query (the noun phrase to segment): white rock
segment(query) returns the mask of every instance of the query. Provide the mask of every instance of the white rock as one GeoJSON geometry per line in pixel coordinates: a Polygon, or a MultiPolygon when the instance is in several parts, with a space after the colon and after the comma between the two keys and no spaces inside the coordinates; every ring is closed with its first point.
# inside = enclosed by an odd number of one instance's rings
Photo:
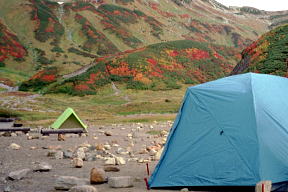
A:
{"type": "Polygon", "coordinates": [[[155,155],[155,160],[160,160],[163,150],[163,146],[155,155]]]}
{"type": "Polygon", "coordinates": [[[89,180],[87,179],[79,178],[71,176],[60,176],[57,178],[56,179],[54,187],[57,190],[68,190],[73,187],[76,186],[85,185],[89,184],[89,180]]]}
{"type": "Polygon", "coordinates": [[[111,146],[109,144],[105,144],[104,146],[105,150],[110,150],[111,148],[111,146]]]}
{"type": "Polygon", "coordinates": [[[70,189],[69,192],[97,192],[97,189],[94,187],[90,185],[82,185],[78,186],[75,186],[70,189]]]}
{"type": "Polygon", "coordinates": [[[63,159],[63,152],[61,151],[57,151],[55,154],[54,158],[57,159],[63,159]]]}
{"type": "Polygon", "coordinates": [[[73,167],[79,168],[83,167],[83,160],[80,158],[73,158],[72,163],[73,167]]]}
{"type": "Polygon", "coordinates": [[[130,176],[121,176],[119,177],[109,177],[108,180],[108,185],[112,188],[124,188],[133,187],[133,178],[130,176]]]}
{"type": "Polygon", "coordinates": [[[42,162],[38,165],[37,165],[35,169],[34,170],[34,171],[38,171],[43,172],[50,171],[52,168],[52,166],[46,162],[42,162]]]}
{"type": "Polygon", "coordinates": [[[185,188],[181,189],[181,192],[188,192],[190,190],[188,188],[185,188]]]}
{"type": "Polygon", "coordinates": [[[115,158],[107,158],[105,162],[105,165],[116,165],[116,161],[115,158]]]}
{"type": "Polygon", "coordinates": [[[122,157],[118,157],[114,158],[116,159],[116,164],[119,165],[125,165],[126,163],[125,159],[122,157]]]}
{"type": "Polygon", "coordinates": [[[11,143],[9,147],[10,148],[14,150],[18,150],[22,147],[21,146],[15,143],[11,143]]]}
{"type": "Polygon", "coordinates": [[[19,180],[23,178],[29,173],[32,171],[29,169],[22,169],[20,170],[14,171],[9,173],[8,175],[8,179],[9,178],[13,180],[19,180]]]}

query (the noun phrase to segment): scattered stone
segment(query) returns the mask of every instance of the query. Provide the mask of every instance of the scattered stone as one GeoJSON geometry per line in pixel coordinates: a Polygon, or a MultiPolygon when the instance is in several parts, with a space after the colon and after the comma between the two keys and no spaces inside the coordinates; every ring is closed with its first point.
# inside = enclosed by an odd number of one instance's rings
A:
{"type": "Polygon", "coordinates": [[[133,135],[129,133],[128,135],[127,133],[127,137],[130,139],[132,139],[133,135]]]}
{"type": "Polygon", "coordinates": [[[11,132],[4,132],[2,135],[2,136],[7,137],[11,137],[11,132]]]}
{"type": "Polygon", "coordinates": [[[115,158],[112,158],[108,157],[107,159],[106,157],[105,165],[116,165],[116,161],[115,158]]]}
{"type": "Polygon", "coordinates": [[[164,148],[162,148],[155,154],[155,158],[153,159],[157,160],[160,160],[162,153],[164,148]]]}
{"type": "Polygon", "coordinates": [[[261,192],[265,191],[266,192],[270,192],[272,187],[272,182],[269,180],[265,181],[261,181],[256,184],[256,187],[255,192],[261,192]],[[262,189],[262,187],[264,184],[264,189],[262,189]]]}
{"type": "Polygon", "coordinates": [[[73,158],[72,163],[73,167],[79,168],[83,167],[83,160],[80,158],[73,158]]]}
{"type": "Polygon", "coordinates": [[[20,170],[14,171],[9,173],[8,176],[9,179],[14,180],[19,180],[23,178],[29,173],[32,171],[29,169],[22,169],[20,170]]]}
{"type": "Polygon", "coordinates": [[[13,132],[11,134],[12,137],[17,137],[17,134],[13,132]]]}
{"type": "Polygon", "coordinates": [[[56,151],[54,158],[57,159],[63,159],[63,152],[61,151],[56,151]]]}
{"type": "Polygon", "coordinates": [[[96,155],[91,153],[86,153],[85,155],[85,159],[83,160],[88,161],[95,161],[96,159],[96,155]]]}
{"type": "Polygon", "coordinates": [[[11,186],[5,186],[3,192],[11,192],[12,191],[10,187],[11,186]]]}
{"type": "Polygon", "coordinates": [[[58,134],[58,141],[65,141],[65,135],[63,134],[58,134]]]}
{"type": "Polygon", "coordinates": [[[30,149],[33,150],[37,149],[37,147],[33,146],[31,146],[30,149]]]}
{"type": "Polygon", "coordinates": [[[119,144],[115,143],[113,143],[112,146],[115,147],[119,147],[119,144]]]}
{"type": "Polygon", "coordinates": [[[106,131],[103,133],[107,136],[112,136],[112,132],[108,131],[106,131]]]}
{"type": "Polygon", "coordinates": [[[61,145],[53,146],[55,145],[51,145],[47,147],[45,146],[41,147],[44,149],[55,150],[61,150],[62,148],[62,146],[61,145]]]}
{"type": "Polygon", "coordinates": [[[78,148],[76,152],[75,152],[73,156],[76,158],[79,158],[83,160],[85,159],[85,155],[84,148],[82,147],[80,148],[78,148]]]}
{"type": "Polygon", "coordinates": [[[60,176],[57,178],[56,179],[54,187],[57,190],[68,190],[75,186],[86,185],[90,182],[89,181],[88,179],[73,177],[75,176],[60,176]]]}
{"type": "Polygon", "coordinates": [[[104,166],[104,171],[107,172],[118,172],[121,170],[117,167],[111,166],[106,166],[105,168],[104,166]]]}
{"type": "Polygon", "coordinates": [[[133,187],[133,180],[131,176],[120,176],[118,177],[109,177],[108,180],[108,185],[112,188],[124,188],[133,187]]]}
{"type": "Polygon", "coordinates": [[[42,162],[38,165],[37,166],[34,170],[35,171],[46,172],[51,170],[52,168],[52,166],[46,162],[42,162]]]}
{"type": "Polygon", "coordinates": [[[105,144],[104,146],[105,150],[110,150],[111,148],[111,146],[109,144],[105,144]]]}
{"type": "Polygon", "coordinates": [[[90,174],[90,183],[93,184],[99,184],[107,182],[107,180],[105,172],[102,168],[95,167],[91,169],[90,174]]]}
{"type": "Polygon", "coordinates": [[[63,157],[66,159],[72,159],[73,156],[73,152],[68,150],[67,150],[63,152],[63,157]]]}
{"type": "Polygon", "coordinates": [[[102,144],[97,144],[96,146],[96,150],[103,151],[104,149],[104,145],[102,144]]]}
{"type": "Polygon", "coordinates": [[[11,143],[13,144],[10,144],[9,148],[10,148],[14,150],[18,150],[22,147],[21,146],[15,143],[11,143]]]}
{"type": "Polygon", "coordinates": [[[190,190],[188,188],[185,188],[181,189],[181,192],[188,192],[190,190]]]}
{"type": "Polygon", "coordinates": [[[126,163],[125,159],[122,157],[116,157],[115,160],[116,160],[116,164],[119,165],[125,165],[126,163]]]}
{"type": "Polygon", "coordinates": [[[83,185],[79,186],[75,186],[70,189],[69,192],[97,192],[97,189],[94,187],[90,185],[83,185]]]}
{"type": "Polygon", "coordinates": [[[49,150],[47,153],[47,157],[55,157],[55,155],[57,151],[55,150],[49,150]]]}

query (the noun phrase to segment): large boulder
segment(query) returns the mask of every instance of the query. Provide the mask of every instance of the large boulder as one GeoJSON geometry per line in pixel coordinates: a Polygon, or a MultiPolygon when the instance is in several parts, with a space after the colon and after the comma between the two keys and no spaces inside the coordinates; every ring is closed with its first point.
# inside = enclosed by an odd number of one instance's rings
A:
{"type": "Polygon", "coordinates": [[[26,168],[28,169],[23,169],[11,172],[8,174],[8,178],[12,180],[19,180],[23,178],[29,173],[31,172],[31,169],[30,169],[26,168]]]}
{"type": "Polygon", "coordinates": [[[105,171],[101,168],[95,167],[91,169],[90,174],[90,183],[93,184],[101,184],[107,182],[107,179],[105,171]]]}

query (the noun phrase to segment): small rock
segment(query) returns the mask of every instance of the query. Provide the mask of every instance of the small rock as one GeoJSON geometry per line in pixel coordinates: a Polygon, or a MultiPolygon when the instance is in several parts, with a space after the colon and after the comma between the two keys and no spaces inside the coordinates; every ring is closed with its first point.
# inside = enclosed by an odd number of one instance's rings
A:
{"type": "Polygon", "coordinates": [[[116,164],[119,165],[125,165],[126,163],[125,159],[122,157],[116,157],[115,160],[116,160],[116,164]]]}
{"type": "Polygon", "coordinates": [[[46,172],[51,170],[52,168],[52,166],[46,162],[42,162],[38,165],[37,166],[34,170],[35,171],[46,172]]]}
{"type": "Polygon", "coordinates": [[[77,158],[79,158],[83,160],[85,159],[85,155],[84,148],[81,148],[77,149],[77,150],[74,154],[73,156],[77,158]]]}
{"type": "Polygon", "coordinates": [[[37,149],[37,147],[33,146],[31,146],[30,149],[33,150],[37,149]]]}
{"type": "Polygon", "coordinates": [[[116,161],[115,158],[106,158],[105,165],[116,165],[116,161]]]}
{"type": "Polygon", "coordinates": [[[107,180],[105,172],[102,168],[95,167],[91,169],[90,174],[90,183],[93,184],[100,184],[106,182],[107,180]]]}
{"type": "Polygon", "coordinates": [[[63,134],[58,134],[58,141],[65,141],[65,135],[63,134]]]}
{"type": "Polygon", "coordinates": [[[95,161],[96,159],[96,155],[91,153],[86,153],[85,155],[85,159],[83,160],[88,161],[95,161]]]}
{"type": "Polygon", "coordinates": [[[73,153],[74,152],[70,151],[67,150],[63,152],[63,157],[66,159],[71,159],[73,157],[73,153]]]}
{"type": "Polygon", "coordinates": [[[49,150],[47,153],[47,157],[55,157],[55,155],[57,151],[55,150],[49,150]]]}
{"type": "Polygon", "coordinates": [[[181,192],[188,192],[190,190],[187,188],[183,188],[182,187],[181,192]]]}
{"type": "Polygon", "coordinates": [[[12,191],[10,186],[5,186],[3,192],[11,192],[12,191]]]}
{"type": "Polygon", "coordinates": [[[75,186],[86,185],[90,182],[89,181],[88,179],[79,178],[71,176],[60,176],[57,178],[56,179],[54,187],[57,190],[68,190],[73,187],[75,186]]]}
{"type": "Polygon", "coordinates": [[[63,159],[63,152],[61,151],[57,151],[55,154],[54,158],[57,159],[63,159]]]}
{"type": "Polygon", "coordinates": [[[80,158],[73,158],[72,162],[73,166],[74,167],[79,168],[83,167],[83,160],[80,158]]]}
{"type": "Polygon", "coordinates": [[[153,159],[157,160],[160,160],[163,150],[163,148],[162,148],[155,154],[155,158],[153,159]]]}
{"type": "Polygon", "coordinates": [[[12,180],[19,180],[25,177],[27,174],[31,172],[31,170],[29,169],[22,169],[20,170],[11,172],[8,174],[8,178],[12,180]]]}
{"type": "Polygon", "coordinates": [[[2,136],[7,137],[11,137],[11,132],[4,132],[2,135],[2,136]]]}
{"type": "Polygon", "coordinates": [[[12,137],[17,137],[17,134],[13,132],[11,134],[12,137]]]}
{"type": "Polygon", "coordinates": [[[102,144],[97,144],[96,146],[96,150],[103,151],[104,149],[104,145],[102,144]]]}
{"type": "Polygon", "coordinates": [[[107,136],[112,136],[112,133],[110,131],[106,131],[103,133],[107,136]]]}
{"type": "Polygon", "coordinates": [[[118,177],[109,177],[108,180],[108,185],[112,188],[124,188],[133,187],[133,180],[131,176],[120,176],[118,177]]]}
{"type": "Polygon", "coordinates": [[[13,144],[10,144],[9,148],[10,148],[14,150],[18,150],[22,147],[21,146],[15,143],[11,143],[13,144]]]}
{"type": "Polygon", "coordinates": [[[51,145],[47,147],[48,146],[45,146],[41,147],[44,149],[55,150],[61,150],[62,148],[62,146],[61,145],[53,146],[55,145],[51,145]]]}
{"type": "Polygon", "coordinates": [[[94,187],[90,185],[83,185],[79,186],[75,186],[70,189],[69,192],[97,192],[97,189],[94,187]]]}
{"type": "Polygon", "coordinates": [[[104,171],[107,172],[118,172],[121,170],[117,167],[111,166],[106,166],[108,167],[104,167],[104,171]]]}
{"type": "Polygon", "coordinates": [[[107,144],[105,145],[104,146],[105,150],[110,150],[111,148],[112,147],[108,144],[107,144]]]}

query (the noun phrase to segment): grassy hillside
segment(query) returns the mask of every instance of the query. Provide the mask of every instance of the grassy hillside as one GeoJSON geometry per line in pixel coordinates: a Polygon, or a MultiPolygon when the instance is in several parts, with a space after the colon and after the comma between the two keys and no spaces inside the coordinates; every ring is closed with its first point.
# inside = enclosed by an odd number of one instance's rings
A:
{"type": "Polygon", "coordinates": [[[242,59],[237,66],[233,70],[232,74],[236,74],[246,72],[257,72],[261,73],[279,75],[288,77],[288,50],[288,25],[284,25],[277,28],[265,34],[247,48],[242,52],[242,59]]]}
{"type": "Polygon", "coordinates": [[[128,51],[124,54],[108,58],[103,57],[97,59],[98,61],[85,72],[69,78],[59,78],[55,83],[52,79],[48,79],[42,76],[55,73],[41,72],[42,75],[38,74],[23,84],[20,88],[25,91],[30,90],[35,91],[44,86],[43,82],[50,83],[49,87],[44,89],[45,92],[79,94],[95,94],[99,88],[112,82],[119,82],[125,84],[127,88],[134,89],[140,89],[163,90],[180,88],[182,83],[191,84],[196,84],[201,83],[221,77],[229,74],[235,64],[238,60],[237,54],[238,50],[221,46],[187,40],[182,40],[156,44],[136,50],[128,51]]]}

